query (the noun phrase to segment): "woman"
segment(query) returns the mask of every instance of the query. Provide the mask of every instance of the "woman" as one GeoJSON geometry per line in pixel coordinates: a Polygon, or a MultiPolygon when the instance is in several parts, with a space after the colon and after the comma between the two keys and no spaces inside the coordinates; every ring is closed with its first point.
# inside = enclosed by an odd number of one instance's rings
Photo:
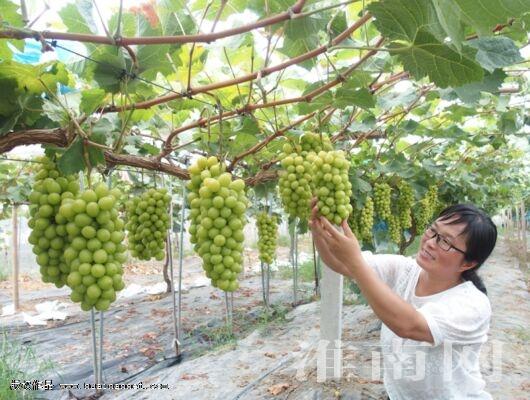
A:
{"type": "Polygon", "coordinates": [[[344,220],[342,224],[344,234],[340,233],[327,219],[320,217],[314,200],[310,224],[316,246],[324,263],[336,272],[355,280],[376,315],[382,320],[381,345],[383,355],[384,381],[389,398],[393,400],[428,399],[492,399],[491,395],[484,391],[485,383],[481,376],[479,364],[480,347],[487,341],[491,310],[485,287],[476,272],[492,252],[496,242],[497,230],[489,216],[473,205],[457,205],[446,208],[426,230],[421,238],[420,249],[415,260],[398,255],[374,255],[369,252],[362,252],[356,238],[344,220]]]}

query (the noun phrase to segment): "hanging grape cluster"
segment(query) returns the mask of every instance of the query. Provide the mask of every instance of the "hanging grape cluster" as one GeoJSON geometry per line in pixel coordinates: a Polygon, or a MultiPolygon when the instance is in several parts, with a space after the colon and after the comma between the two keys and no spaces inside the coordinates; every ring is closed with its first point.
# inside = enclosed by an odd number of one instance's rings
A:
{"type": "Polygon", "coordinates": [[[301,156],[306,157],[311,151],[317,154],[321,151],[332,151],[333,147],[331,142],[328,136],[310,132],[306,132],[305,134],[300,137],[301,156]]]}
{"type": "Polygon", "coordinates": [[[280,156],[282,169],[279,172],[279,186],[281,201],[287,213],[292,217],[298,217],[303,220],[308,219],[310,211],[311,189],[310,185],[311,179],[311,164],[289,144],[283,145],[283,151],[280,156]]]}
{"type": "Polygon", "coordinates": [[[353,205],[352,208],[353,212],[349,215],[348,220],[348,224],[350,228],[354,234],[358,239],[358,240],[362,240],[360,232],[359,222],[360,218],[360,213],[355,210],[353,210],[353,205]]]}
{"type": "Polygon", "coordinates": [[[350,201],[352,185],[349,181],[348,173],[350,164],[346,159],[343,151],[321,151],[317,154],[309,154],[308,159],[313,166],[313,179],[314,191],[318,200],[317,206],[320,214],[327,218],[331,222],[338,225],[352,212],[352,207],[350,201]]]}
{"type": "Polygon", "coordinates": [[[171,198],[165,188],[157,189],[152,188],[144,192],[141,196],[133,198],[126,203],[127,221],[126,227],[128,233],[129,248],[133,257],[143,260],[150,260],[152,257],[159,261],[163,260],[165,256],[165,245],[170,222],[169,209],[171,198]]]}
{"type": "Polygon", "coordinates": [[[76,176],[63,176],[57,169],[55,162],[44,156],[38,159],[40,163],[36,175],[36,180],[29,196],[31,217],[28,223],[31,230],[28,241],[33,245],[33,252],[36,256],[36,260],[40,268],[42,280],[47,283],[53,283],[58,287],[64,286],[69,270],[64,260],[63,253],[68,241],[65,218],[58,213],[61,202],[65,199],[72,199],[77,193],[79,189],[76,176]]]}
{"type": "Polygon", "coordinates": [[[438,205],[438,189],[436,185],[431,185],[428,190],[424,197],[420,200],[418,206],[415,211],[414,216],[416,224],[416,228],[418,232],[422,232],[432,220],[437,209],[438,205]]]}
{"type": "Polygon", "coordinates": [[[391,187],[386,183],[377,182],[379,183],[375,183],[374,192],[374,200],[375,210],[377,214],[382,219],[388,221],[391,215],[391,187]]]}
{"type": "Polygon", "coordinates": [[[266,264],[271,264],[274,260],[276,256],[278,222],[276,216],[263,212],[262,212],[257,215],[256,219],[258,228],[258,233],[259,241],[258,239],[259,259],[266,264]]]}
{"type": "Polygon", "coordinates": [[[394,214],[390,216],[388,223],[388,230],[389,236],[391,241],[397,244],[400,244],[402,239],[401,237],[401,233],[402,229],[400,224],[400,220],[398,216],[394,214]]]}
{"type": "Polygon", "coordinates": [[[431,214],[431,218],[433,217],[439,206],[438,192],[438,188],[437,185],[430,185],[428,189],[427,196],[429,200],[430,210],[431,214]]]}
{"type": "Polygon", "coordinates": [[[401,181],[398,186],[399,196],[397,206],[398,206],[399,220],[402,229],[409,229],[412,225],[412,208],[414,204],[414,196],[412,188],[409,183],[405,181],[401,181]]]}
{"type": "Polygon", "coordinates": [[[310,211],[310,204],[312,189],[312,168],[311,163],[308,159],[308,154],[315,154],[321,151],[327,151],[332,150],[332,145],[328,137],[309,132],[302,135],[298,144],[293,145],[289,144],[285,144],[280,155],[281,165],[282,169],[279,172],[279,190],[282,203],[287,213],[292,217],[297,217],[303,220],[309,219],[310,211]]]}
{"type": "Polygon", "coordinates": [[[201,256],[206,274],[211,280],[213,286],[225,291],[235,291],[240,286],[236,278],[242,270],[242,257],[244,236],[243,229],[246,222],[245,213],[248,203],[245,193],[245,182],[240,179],[232,180],[232,175],[225,171],[225,166],[214,156],[208,158],[200,157],[188,170],[190,174],[188,201],[190,205],[190,240],[194,245],[195,251],[201,256]]]}
{"type": "Polygon", "coordinates": [[[81,307],[85,312],[94,307],[100,311],[105,311],[116,298],[116,292],[122,290],[125,286],[122,278],[123,270],[121,265],[126,259],[126,246],[122,243],[125,236],[123,229],[125,224],[118,214],[117,201],[122,196],[118,189],[110,190],[101,182],[93,190],[89,189],[81,193],[74,199],[68,198],[63,201],[59,209],[59,214],[66,222],[66,230],[69,244],[64,251],[64,259],[68,267],[69,273],[66,281],[68,286],[73,290],[70,297],[72,301],[81,303],[81,307]]]}
{"type": "Polygon", "coordinates": [[[372,241],[372,232],[374,220],[374,205],[373,201],[371,197],[367,197],[364,205],[361,211],[359,226],[361,238],[366,241],[372,241]]]}

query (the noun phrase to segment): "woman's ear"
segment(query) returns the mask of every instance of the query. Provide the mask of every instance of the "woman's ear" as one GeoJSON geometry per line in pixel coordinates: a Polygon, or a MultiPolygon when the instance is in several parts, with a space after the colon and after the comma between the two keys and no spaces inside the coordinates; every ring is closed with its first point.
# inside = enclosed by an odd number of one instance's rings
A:
{"type": "Polygon", "coordinates": [[[463,272],[467,270],[475,268],[478,264],[479,263],[475,261],[472,261],[468,262],[464,262],[460,268],[460,272],[463,272]]]}

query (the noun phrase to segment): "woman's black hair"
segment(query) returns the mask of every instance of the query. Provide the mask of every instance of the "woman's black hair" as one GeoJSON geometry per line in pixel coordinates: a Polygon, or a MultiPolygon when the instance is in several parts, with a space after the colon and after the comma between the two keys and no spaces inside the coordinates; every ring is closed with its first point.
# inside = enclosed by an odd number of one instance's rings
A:
{"type": "Polygon", "coordinates": [[[483,264],[490,255],[495,246],[497,237],[497,228],[489,216],[482,210],[471,204],[456,204],[448,207],[441,211],[437,219],[441,221],[446,221],[450,220],[448,224],[453,224],[464,223],[465,227],[461,234],[466,234],[466,247],[465,260],[469,262],[477,262],[476,266],[463,272],[462,277],[465,281],[470,281],[481,291],[485,294],[487,293],[484,283],[477,273],[478,268],[483,264]]]}

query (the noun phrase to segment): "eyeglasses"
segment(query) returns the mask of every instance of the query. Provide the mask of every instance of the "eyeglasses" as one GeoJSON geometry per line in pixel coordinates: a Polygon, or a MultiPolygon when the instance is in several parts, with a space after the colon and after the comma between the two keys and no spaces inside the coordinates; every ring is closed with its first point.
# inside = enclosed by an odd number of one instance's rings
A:
{"type": "Polygon", "coordinates": [[[436,243],[441,249],[445,251],[450,251],[448,250],[453,249],[465,255],[466,255],[466,252],[459,249],[453,245],[444,237],[436,231],[433,227],[434,226],[430,226],[426,229],[425,234],[430,239],[436,237],[436,243]]]}

